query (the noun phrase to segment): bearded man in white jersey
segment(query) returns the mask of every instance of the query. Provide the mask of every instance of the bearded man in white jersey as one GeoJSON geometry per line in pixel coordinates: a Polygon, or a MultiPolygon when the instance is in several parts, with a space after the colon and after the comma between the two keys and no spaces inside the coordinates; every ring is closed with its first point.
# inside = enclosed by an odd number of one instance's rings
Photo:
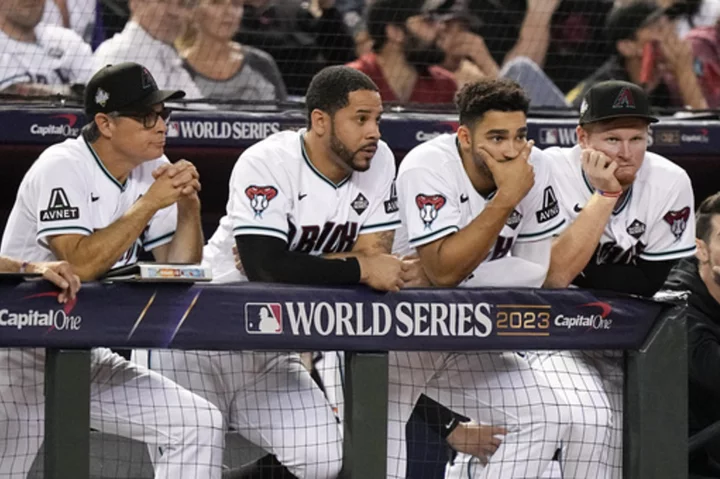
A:
{"type": "MultiPolygon", "coordinates": [[[[659,290],[676,261],[695,254],[694,198],[690,178],[682,168],[661,156],[647,151],[649,125],[658,120],[651,115],[648,94],[635,84],[619,81],[608,81],[592,86],[584,99],[577,131],[578,145],[571,148],[546,148],[553,176],[560,189],[558,197],[563,211],[571,220],[570,225],[553,243],[550,265],[545,286],[563,288],[570,285],[650,296],[659,290]]],[[[606,477],[619,479],[622,475],[623,377],[622,352],[607,351],[585,352],[538,353],[532,360],[533,366],[546,371],[553,385],[564,391],[572,409],[573,422],[585,421],[587,412],[580,406],[593,404],[596,411],[605,410],[610,412],[611,433],[603,443],[608,452],[606,477]]],[[[565,443],[565,455],[587,446],[589,441],[575,435],[565,443]]]]}
{"type": "MultiPolygon", "coordinates": [[[[85,110],[91,121],[80,136],[52,146],[45,150],[23,178],[2,239],[0,253],[32,261],[66,260],[82,281],[96,280],[112,268],[134,263],[141,247],[151,252],[159,262],[195,263],[201,260],[203,238],[200,226],[199,177],[192,163],[182,160],[172,165],[163,154],[168,113],[163,102],[183,97],[183,91],[160,91],[148,70],[138,64],[126,63],[104,68],[92,77],[86,89],[85,110]]],[[[102,347],[91,351],[91,376],[90,421],[94,429],[142,441],[162,450],[155,462],[155,478],[203,477],[221,478],[223,440],[222,417],[215,406],[160,375],[135,365],[102,347]]],[[[17,479],[26,478],[43,437],[43,389],[44,349],[8,349],[0,351],[1,370],[0,381],[0,476],[17,479]]]]}
{"type": "MultiPolygon", "coordinates": [[[[417,147],[408,154],[401,164],[397,181],[398,197],[403,223],[394,249],[401,254],[416,252],[432,285],[442,287],[472,286],[497,287],[540,287],[545,280],[550,257],[552,236],[562,230],[565,220],[559,206],[547,158],[526,139],[529,101],[519,85],[509,80],[493,80],[468,84],[457,95],[456,102],[460,115],[460,126],[456,135],[442,135],[417,147]]],[[[492,478],[541,477],[567,433],[570,415],[566,402],[551,389],[542,372],[533,370],[525,358],[513,353],[392,353],[390,368],[389,477],[405,477],[405,423],[418,396],[422,392],[454,411],[477,422],[507,429],[507,433],[484,467],[474,468],[472,476],[492,478]]],[[[587,470],[598,467],[594,457],[574,457],[566,469],[565,477],[587,477],[587,470]]],[[[603,424],[580,424],[587,434],[604,435],[603,424]]]]}
{"type": "MultiPolygon", "coordinates": [[[[364,74],[349,67],[340,66],[323,69],[313,79],[307,91],[308,129],[280,132],[252,146],[241,155],[232,171],[227,214],[204,250],[204,263],[211,267],[215,282],[256,281],[310,285],[366,285],[382,291],[397,291],[419,274],[417,269],[390,254],[394,231],[400,224],[394,191],[395,161],[390,148],[380,140],[379,122],[382,114],[382,102],[376,85],[364,74]],[[236,245],[244,271],[237,270],[232,246],[236,245]]],[[[162,351],[152,354],[152,366],[220,407],[228,425],[272,455],[235,473],[237,478],[288,477],[320,479],[337,477],[342,465],[340,428],[327,400],[295,353],[162,351]]]]}

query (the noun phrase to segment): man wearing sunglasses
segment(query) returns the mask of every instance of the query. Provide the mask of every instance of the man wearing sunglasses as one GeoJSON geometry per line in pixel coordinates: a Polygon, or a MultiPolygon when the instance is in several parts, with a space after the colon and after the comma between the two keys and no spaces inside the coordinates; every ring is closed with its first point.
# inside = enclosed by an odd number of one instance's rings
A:
{"type": "MultiPolygon", "coordinates": [[[[102,68],[88,83],[85,94],[85,110],[90,121],[79,137],[51,146],[40,155],[23,179],[0,246],[1,254],[31,262],[66,260],[82,281],[94,281],[112,268],[135,263],[140,248],[152,252],[158,262],[195,263],[201,260],[203,240],[200,222],[199,177],[194,165],[182,159],[172,165],[164,155],[167,112],[163,102],[184,97],[184,91],[161,91],[146,68],[132,62],[102,68]]],[[[96,429],[142,441],[164,451],[155,461],[155,478],[185,477],[221,479],[223,438],[222,417],[216,407],[168,379],[128,361],[104,348],[92,349],[91,426],[96,429]]],[[[0,477],[26,478],[42,440],[44,351],[37,349],[4,349],[0,355],[0,477]]]]}

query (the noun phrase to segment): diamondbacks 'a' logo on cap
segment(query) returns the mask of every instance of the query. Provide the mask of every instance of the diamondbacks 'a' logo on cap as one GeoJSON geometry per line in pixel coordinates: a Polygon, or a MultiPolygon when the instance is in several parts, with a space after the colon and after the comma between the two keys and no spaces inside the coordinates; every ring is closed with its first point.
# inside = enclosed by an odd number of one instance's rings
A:
{"type": "Polygon", "coordinates": [[[635,102],[634,98],[630,89],[625,86],[620,92],[616,98],[612,106],[613,109],[622,108],[635,108],[635,102]]]}
{"type": "Polygon", "coordinates": [[[98,88],[98,89],[95,96],[95,102],[99,105],[103,107],[105,107],[109,98],[109,94],[101,88],[98,88]]]}
{"type": "Polygon", "coordinates": [[[157,86],[155,81],[149,71],[145,68],[143,68],[142,71],[142,88],[145,89],[151,88],[157,90],[157,86]]]}

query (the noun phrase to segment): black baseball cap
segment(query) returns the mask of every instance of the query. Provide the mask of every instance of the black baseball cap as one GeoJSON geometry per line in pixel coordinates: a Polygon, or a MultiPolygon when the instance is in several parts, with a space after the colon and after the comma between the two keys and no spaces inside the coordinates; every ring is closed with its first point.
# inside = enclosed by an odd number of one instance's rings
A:
{"type": "Polygon", "coordinates": [[[587,91],[580,108],[580,125],[606,120],[627,117],[641,118],[653,123],[658,122],[657,118],[651,115],[649,99],[645,91],[641,87],[629,82],[612,80],[595,84],[587,91]]]}
{"type": "MultiPolygon", "coordinates": [[[[367,9],[367,16],[366,20],[369,29],[380,30],[383,32],[387,24],[394,24],[398,25],[403,24],[410,18],[417,15],[434,14],[438,14],[449,8],[454,1],[448,0],[374,0],[367,9]]],[[[374,32],[370,31],[372,37],[374,32]]]]}
{"type": "Polygon", "coordinates": [[[126,62],[113,65],[109,65],[101,69],[91,78],[86,87],[84,101],[85,111],[90,120],[98,113],[107,113],[115,111],[124,111],[141,112],[147,110],[153,105],[170,100],[182,99],[186,92],[178,90],[160,90],[148,69],[138,63],[126,62]]]}

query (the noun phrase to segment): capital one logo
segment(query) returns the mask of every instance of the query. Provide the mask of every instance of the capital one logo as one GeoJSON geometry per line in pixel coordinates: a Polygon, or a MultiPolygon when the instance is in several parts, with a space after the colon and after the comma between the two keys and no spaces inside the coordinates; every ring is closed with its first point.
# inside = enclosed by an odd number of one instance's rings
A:
{"type": "Polygon", "coordinates": [[[40,124],[36,123],[30,126],[30,133],[35,136],[40,136],[44,137],[49,135],[67,137],[75,137],[79,135],[80,129],[75,127],[79,118],[74,114],[57,114],[49,117],[49,120],[56,120],[51,122],[48,124],[40,124]]]}

